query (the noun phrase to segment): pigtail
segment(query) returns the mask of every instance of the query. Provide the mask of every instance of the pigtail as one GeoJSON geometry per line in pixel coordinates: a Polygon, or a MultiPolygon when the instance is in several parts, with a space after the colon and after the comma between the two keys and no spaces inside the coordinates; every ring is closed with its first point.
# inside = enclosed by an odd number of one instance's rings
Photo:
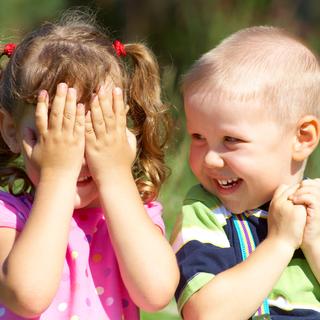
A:
{"type": "Polygon", "coordinates": [[[132,58],[133,68],[130,73],[128,81],[127,96],[127,102],[130,107],[128,114],[129,118],[132,122],[132,128],[137,138],[137,157],[133,169],[138,188],[141,194],[142,199],[146,202],[153,200],[158,196],[159,190],[167,175],[168,170],[164,162],[164,148],[167,142],[169,125],[168,108],[161,100],[161,96],[159,70],[158,65],[151,51],[141,44],[126,44],[125,47],[126,54],[132,58]]]}
{"type": "MultiPolygon", "coordinates": [[[[1,59],[0,62],[0,82],[1,80],[1,79],[3,75],[3,67],[1,59]]],[[[0,52],[3,52],[4,50],[4,46],[0,41],[0,52]]],[[[0,56],[0,60],[2,56],[2,55],[1,53],[0,56]]]]}
{"type": "Polygon", "coordinates": [[[6,144],[0,135],[0,187],[8,190],[12,194],[16,195],[21,194],[28,192],[32,188],[32,184],[29,179],[25,172],[22,168],[22,164],[19,158],[20,155],[12,152],[6,144]]]}
{"type": "MultiPolygon", "coordinates": [[[[28,177],[23,169],[22,161],[20,158],[20,154],[13,153],[0,135],[0,188],[8,190],[12,194],[16,195],[25,193],[30,191],[32,187],[32,184],[28,177]]],[[[0,44],[0,58],[7,55],[6,64],[9,63],[7,59],[11,57],[15,49],[16,45],[12,43],[6,44],[0,44]]],[[[4,69],[4,63],[1,58],[0,65],[0,90],[4,92],[6,89],[3,83],[4,69]]],[[[0,108],[7,109],[2,106],[0,100],[0,108]]],[[[8,112],[10,111],[6,110],[8,112]]]]}

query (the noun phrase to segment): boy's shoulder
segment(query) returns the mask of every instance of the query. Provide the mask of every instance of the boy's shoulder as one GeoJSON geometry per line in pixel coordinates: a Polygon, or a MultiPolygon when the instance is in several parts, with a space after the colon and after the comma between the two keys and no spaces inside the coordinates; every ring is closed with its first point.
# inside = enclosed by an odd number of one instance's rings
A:
{"type": "Polygon", "coordinates": [[[204,189],[201,185],[195,185],[188,191],[183,203],[182,209],[177,218],[171,237],[171,242],[173,247],[176,252],[189,241],[196,240],[207,243],[212,243],[212,242],[221,247],[230,247],[229,242],[223,228],[227,223],[227,221],[231,214],[222,204],[218,198],[204,189]]]}
{"type": "Polygon", "coordinates": [[[231,213],[224,207],[221,201],[217,197],[206,190],[200,183],[191,187],[187,193],[183,202],[181,214],[183,220],[188,224],[199,224],[203,225],[205,223],[210,229],[214,226],[219,228],[226,224],[226,220],[230,217],[231,213]]]}
{"type": "Polygon", "coordinates": [[[192,186],[188,191],[183,202],[183,206],[188,205],[192,205],[198,202],[202,203],[203,204],[209,208],[212,209],[223,206],[221,202],[217,197],[206,190],[201,184],[199,184],[192,186]]]}

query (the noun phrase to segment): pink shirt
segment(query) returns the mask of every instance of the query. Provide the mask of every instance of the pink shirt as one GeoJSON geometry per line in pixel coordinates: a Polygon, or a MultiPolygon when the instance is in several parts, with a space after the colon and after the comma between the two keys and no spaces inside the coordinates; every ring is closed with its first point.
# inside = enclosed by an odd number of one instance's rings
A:
{"type": "MultiPolygon", "coordinates": [[[[120,320],[124,319],[133,320],[139,319],[139,311],[130,298],[121,278],[117,261],[110,240],[104,216],[100,208],[74,210],[64,266],[59,288],[55,297],[48,309],[37,319],[46,320],[120,320]]],[[[30,198],[24,197],[15,197],[7,193],[0,192],[0,227],[13,228],[21,232],[28,217],[32,203],[30,198]]],[[[161,228],[164,234],[164,225],[161,217],[162,207],[158,202],[150,202],[145,208],[153,222],[161,228]]],[[[0,304],[0,320],[15,320],[22,319],[0,304]]]]}

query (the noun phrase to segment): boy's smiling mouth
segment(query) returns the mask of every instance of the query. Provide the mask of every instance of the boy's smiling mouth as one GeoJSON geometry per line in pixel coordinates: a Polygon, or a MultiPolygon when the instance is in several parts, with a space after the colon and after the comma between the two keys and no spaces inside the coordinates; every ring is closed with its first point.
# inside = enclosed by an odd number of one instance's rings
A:
{"type": "Polygon", "coordinates": [[[238,178],[230,178],[228,179],[215,179],[217,187],[220,192],[227,192],[225,191],[229,192],[227,193],[235,191],[240,185],[242,181],[242,179],[238,178]]]}
{"type": "Polygon", "coordinates": [[[230,188],[231,187],[235,184],[241,179],[237,178],[230,178],[232,179],[227,179],[223,180],[217,179],[218,183],[219,183],[220,187],[226,188],[230,188]]]}

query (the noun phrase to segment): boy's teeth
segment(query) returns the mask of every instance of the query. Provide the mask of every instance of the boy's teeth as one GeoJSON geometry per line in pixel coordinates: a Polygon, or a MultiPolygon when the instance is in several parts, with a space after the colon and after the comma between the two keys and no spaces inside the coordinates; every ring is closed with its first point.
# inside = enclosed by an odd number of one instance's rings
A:
{"type": "Polygon", "coordinates": [[[217,180],[220,185],[222,186],[226,186],[233,183],[238,181],[238,178],[231,178],[233,179],[221,180],[217,180]]]}

